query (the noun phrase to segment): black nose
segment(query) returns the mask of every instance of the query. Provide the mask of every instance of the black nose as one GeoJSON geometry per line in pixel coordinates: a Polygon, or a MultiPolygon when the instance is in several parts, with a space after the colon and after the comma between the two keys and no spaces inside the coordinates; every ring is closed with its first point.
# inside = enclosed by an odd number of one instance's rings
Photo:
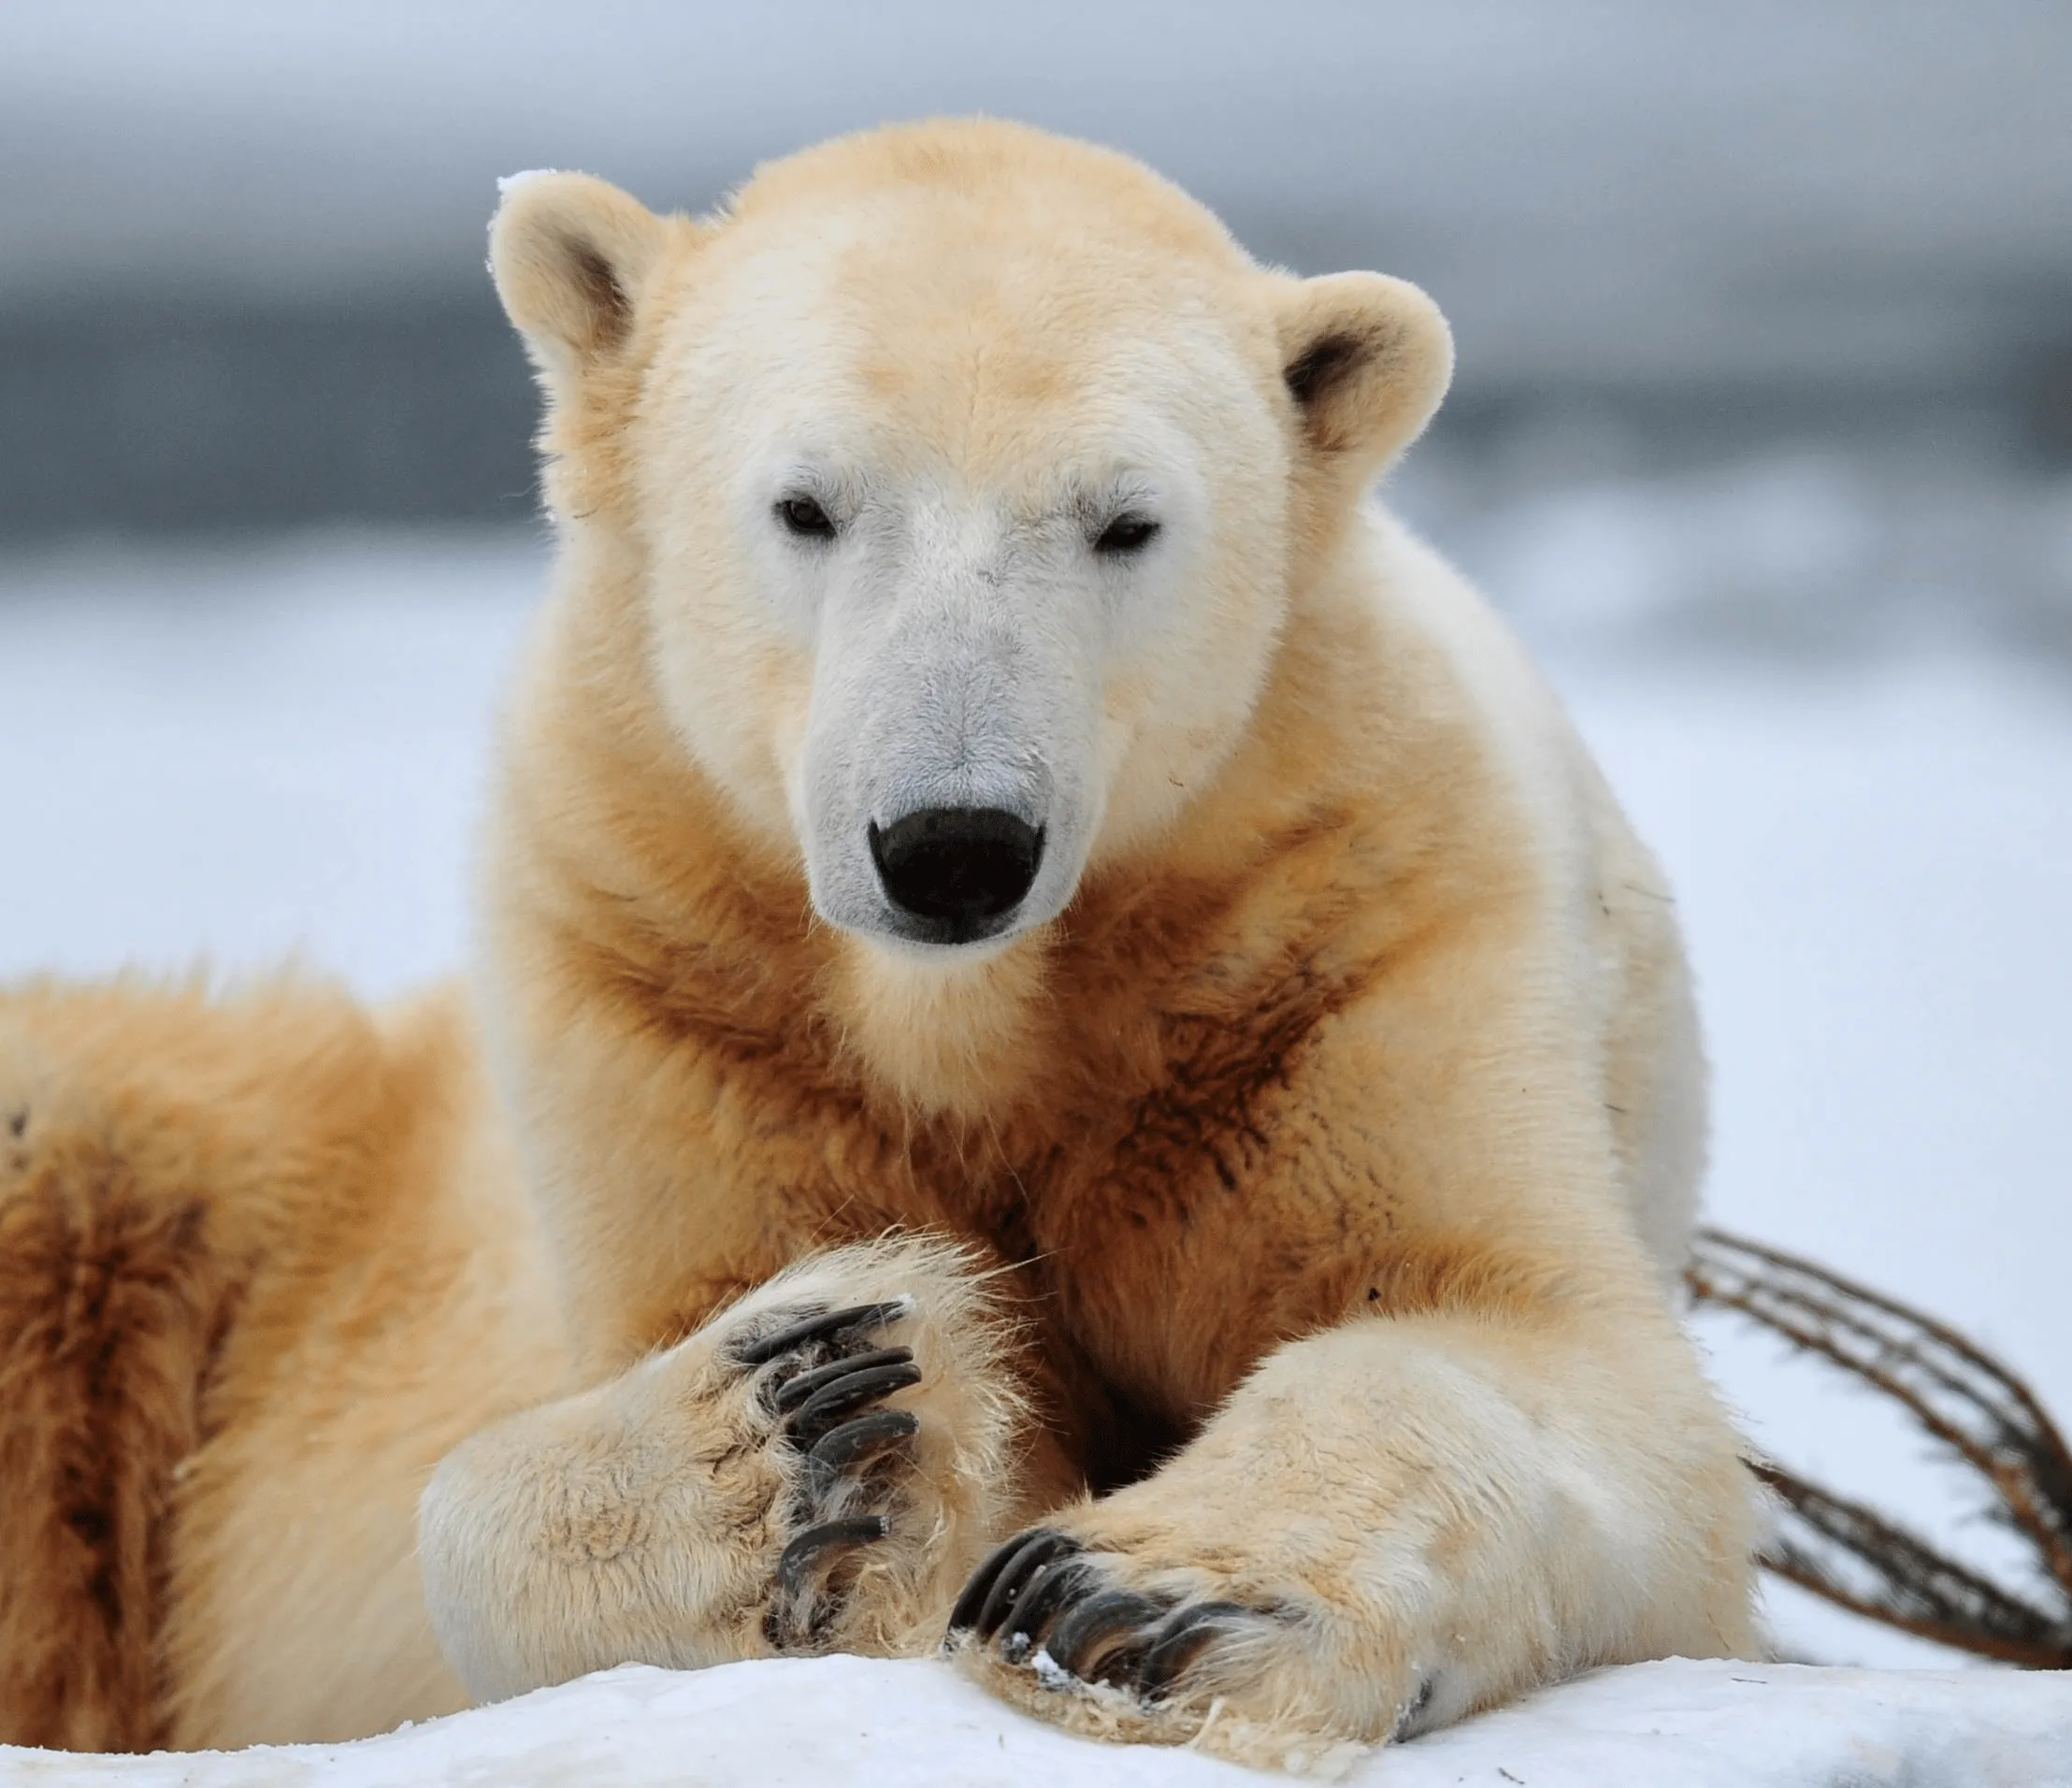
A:
{"type": "Polygon", "coordinates": [[[993,922],[1018,906],[1037,877],[1044,834],[1011,813],[991,808],[935,808],[917,811],[881,829],[873,821],[869,833],[872,856],[888,899],[902,912],[936,927],[945,942],[968,942],[986,934],[993,922]]]}

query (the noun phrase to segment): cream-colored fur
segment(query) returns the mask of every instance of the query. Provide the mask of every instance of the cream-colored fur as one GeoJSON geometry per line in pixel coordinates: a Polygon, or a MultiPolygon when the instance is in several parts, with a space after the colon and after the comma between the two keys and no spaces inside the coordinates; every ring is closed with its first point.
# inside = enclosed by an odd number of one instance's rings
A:
{"type": "MultiPolygon", "coordinates": [[[[1086,1671],[1118,1676],[1193,1601],[1236,1604],[1211,1644],[1149,1699],[1076,1684],[983,1632],[958,1652],[1003,1694],[1088,1729],[1182,1738],[1269,1760],[1435,1723],[1595,1661],[1748,1647],[1748,1493],[1731,1436],[1666,1306],[1701,1164],[1702,1063],[1668,897],[1546,688],[1472,591],[1360,494],[1437,404],[1450,359],[1444,325],[1421,294],[1372,274],[1302,281],[1254,267],[1204,212],[1127,161],[1004,125],[936,125],[848,140],[766,169],[720,220],[640,219],[586,178],[540,176],[511,190],[492,238],[499,290],[541,367],[562,555],[556,592],[513,717],[486,890],[485,997],[585,1372],[607,1375],[818,1245],[905,1227],[978,1245],[1026,1324],[1006,1369],[1039,1412],[1022,1504],[1085,1550],[1087,1591],[1142,1593],[1086,1671]],[[1004,933],[951,947],[910,943],[861,856],[864,832],[928,801],[1006,806],[1047,826],[1045,869],[1004,933]],[[1118,509],[1159,523],[1154,544],[1120,568],[1087,545],[1118,509]],[[804,546],[772,518],[803,492],[829,525],[804,546]],[[1105,1494],[1054,1505],[1059,1464],[1105,1494]]],[[[542,1565],[475,1539],[444,1578],[475,1624],[539,1608],[542,1565]]],[[[678,1570],[761,1554],[687,1518],[663,1542],[678,1570]]],[[[857,1281],[879,1298],[912,1290],[889,1259],[857,1281]]],[[[440,1481],[427,1518],[490,1502],[440,1481]]],[[[618,1445],[571,1409],[586,1447],[618,1445]]]]}
{"type": "Polygon", "coordinates": [[[283,981],[210,999],[198,988],[121,981],[99,988],[36,984],[0,992],[0,1739],[91,1750],[352,1738],[467,1704],[426,1619],[413,1541],[414,1506],[439,1457],[489,1420],[565,1387],[566,1354],[550,1277],[462,999],[444,992],[370,1017],[336,990],[283,981]]]}
{"type": "Polygon", "coordinates": [[[818,1253],[779,1274],[691,1339],[583,1393],[511,1417],[470,1440],[443,1462],[426,1501],[424,1550],[430,1598],[446,1651],[479,1695],[496,1698],[635,1658],[692,1668],[781,1648],[917,1653],[941,1640],[941,1613],[987,1543],[1017,1510],[1011,1437],[1027,1414],[999,1360],[1000,1330],[960,1253],[940,1242],[905,1239],[818,1253]],[[771,1370],[744,1369],[727,1357],[728,1342],[800,1312],[869,1304],[892,1285],[911,1305],[874,1334],[913,1350],[924,1377],[904,1402],[920,1420],[890,1498],[872,1498],[868,1481],[843,1478],[813,1512],[820,1521],[885,1506],[894,1529],[885,1541],[861,1549],[842,1602],[818,1621],[813,1588],[788,1597],[777,1586],[780,1553],[794,1526],[808,1463],[760,1394],[771,1370]],[[730,1546],[683,1546],[683,1534],[732,1536],[730,1546]]]}
{"type": "Polygon", "coordinates": [[[1704,1074],[1669,897],[1545,686],[1472,590],[1363,494],[1440,401],[1451,347],[1428,298],[1379,274],[1302,281],[1256,267],[1201,209],[1127,159],[1000,123],[874,132],[766,167],[718,219],[661,218],[585,176],[534,175],[510,186],[492,235],[492,270],[548,390],[547,486],[560,538],[555,587],[510,712],[482,886],[482,1007],[522,1170],[499,1167],[491,1131],[381,1237],[386,1259],[456,1247],[499,1311],[367,1281],[367,1326],[311,1307],[310,1349],[252,1383],[207,1497],[213,1532],[245,1535],[303,1508],[292,1565],[197,1546],[175,1520],[176,1592],[211,1608],[212,1644],[173,1652],[183,1742],[373,1728],[437,1701],[436,1670],[368,1684],[368,1634],[434,1629],[473,1692],[499,1695],[629,1656],[679,1665],[827,1647],[928,1650],[952,1617],[962,1666],[1034,1712],[1105,1736],[1187,1739],[1246,1760],[1309,1767],[1600,1662],[1751,1647],[1748,1482],[1665,1295],[1691,1221],[1702,1146],[1704,1074]],[[932,805],[1010,811],[1043,836],[1027,898],[985,931],[923,936],[879,884],[877,832],[932,805]],[[426,1609],[393,1576],[397,1503],[468,1429],[430,1480],[420,1517],[426,1609]],[[302,1579],[360,1586],[288,1646],[280,1626],[302,1579]],[[353,1431],[308,1425],[338,1383],[359,1387],[353,1431]]]}

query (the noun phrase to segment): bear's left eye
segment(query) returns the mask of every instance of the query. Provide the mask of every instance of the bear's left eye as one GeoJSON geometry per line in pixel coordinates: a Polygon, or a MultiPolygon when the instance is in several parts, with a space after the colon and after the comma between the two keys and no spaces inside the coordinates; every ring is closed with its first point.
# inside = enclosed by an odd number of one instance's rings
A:
{"type": "Polygon", "coordinates": [[[810,497],[794,496],[781,499],[774,507],[777,517],[790,533],[800,538],[831,539],[836,531],[835,524],[821,504],[810,497]]]}
{"type": "Polygon", "coordinates": [[[1161,531],[1161,524],[1151,518],[1128,512],[1112,519],[1092,543],[1095,552],[1103,555],[1126,556],[1140,552],[1161,531]]]}

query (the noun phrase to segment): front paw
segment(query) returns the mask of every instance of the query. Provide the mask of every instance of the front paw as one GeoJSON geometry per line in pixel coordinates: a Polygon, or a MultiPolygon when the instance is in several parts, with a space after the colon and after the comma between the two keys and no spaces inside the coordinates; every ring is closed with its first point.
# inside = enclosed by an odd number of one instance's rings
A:
{"type": "Polygon", "coordinates": [[[420,1558],[431,1617],[448,1657],[478,1699],[510,1695],[627,1660],[686,1668],[773,1653],[847,1650],[891,1656],[928,1650],[959,1582],[999,1531],[1024,1409],[1005,1363],[1011,1334],[952,1247],[903,1239],[833,1251],[799,1262],[670,1348],[596,1388],[510,1417],[473,1436],[440,1463],[420,1507],[420,1558]]]}
{"type": "Polygon", "coordinates": [[[1436,1680],[1384,1648],[1368,1648],[1371,1674],[1347,1705],[1337,1680],[1345,1669],[1344,1614],[1317,1586],[1214,1545],[1193,1548],[1146,1534],[1103,1533],[1098,1506],[1058,1526],[1029,1529],[996,1550],[969,1579],[952,1614],[945,1648],[1002,1698],[1058,1723],[1095,1736],[1135,1742],[1194,1743],[1247,1765],[1333,1775],[1375,1739],[1406,1735],[1434,1722],[1436,1680]]]}
{"type": "Polygon", "coordinates": [[[1052,1687],[1097,1683],[1130,1692],[1147,1705],[1171,1699],[1184,1676],[1212,1645],[1273,1618],[1273,1610],[1165,1589],[1148,1593],[1121,1586],[1127,1561],[1090,1555],[1081,1541],[1055,1528],[1035,1528],[1017,1536],[993,1552],[968,1582],[951,1616],[949,1638],[991,1648],[1005,1665],[1028,1665],[1037,1680],[1052,1687]]]}
{"type": "Polygon", "coordinates": [[[888,1327],[914,1315],[914,1299],[903,1296],[875,1303],[811,1310],[770,1327],[767,1319],[725,1349],[730,1365],[749,1377],[785,1490],[778,1521],[784,1535],[761,1626],[769,1644],[778,1651],[811,1651],[826,1644],[849,1599],[858,1573],[857,1550],[890,1538],[896,1514],[914,1499],[909,1492],[921,1419],[911,1409],[880,1407],[884,1399],[919,1384],[923,1377],[911,1348],[876,1346],[888,1327]]]}
{"type": "Polygon", "coordinates": [[[767,1645],[780,1651],[846,1650],[890,1656],[928,1651],[960,1582],[1010,1520],[1022,1476],[1015,1464],[1029,1436],[1029,1415],[1011,1361],[1018,1337],[961,1250],[930,1237],[902,1237],[830,1251],[798,1263],[713,1321],[719,1359],[751,1380],[750,1408],[771,1425],[766,1455],[777,1462],[785,1484],[776,1502],[779,1539],[762,1631],[767,1645]]]}

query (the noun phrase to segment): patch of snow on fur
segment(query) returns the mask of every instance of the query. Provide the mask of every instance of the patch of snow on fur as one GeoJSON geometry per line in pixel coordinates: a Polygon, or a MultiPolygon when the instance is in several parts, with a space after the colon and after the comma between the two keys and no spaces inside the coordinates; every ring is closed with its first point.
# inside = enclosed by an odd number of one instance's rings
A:
{"type": "Polygon", "coordinates": [[[1043,1687],[1055,1691],[1073,1689],[1079,1686],[1077,1680],[1056,1662],[1046,1649],[1039,1649],[1029,1662],[1029,1665],[1043,1687]]]}
{"type": "Polygon", "coordinates": [[[497,177],[496,187],[500,196],[507,197],[522,185],[532,180],[557,173],[562,170],[552,168],[536,168],[518,171],[507,176],[497,177]]]}

